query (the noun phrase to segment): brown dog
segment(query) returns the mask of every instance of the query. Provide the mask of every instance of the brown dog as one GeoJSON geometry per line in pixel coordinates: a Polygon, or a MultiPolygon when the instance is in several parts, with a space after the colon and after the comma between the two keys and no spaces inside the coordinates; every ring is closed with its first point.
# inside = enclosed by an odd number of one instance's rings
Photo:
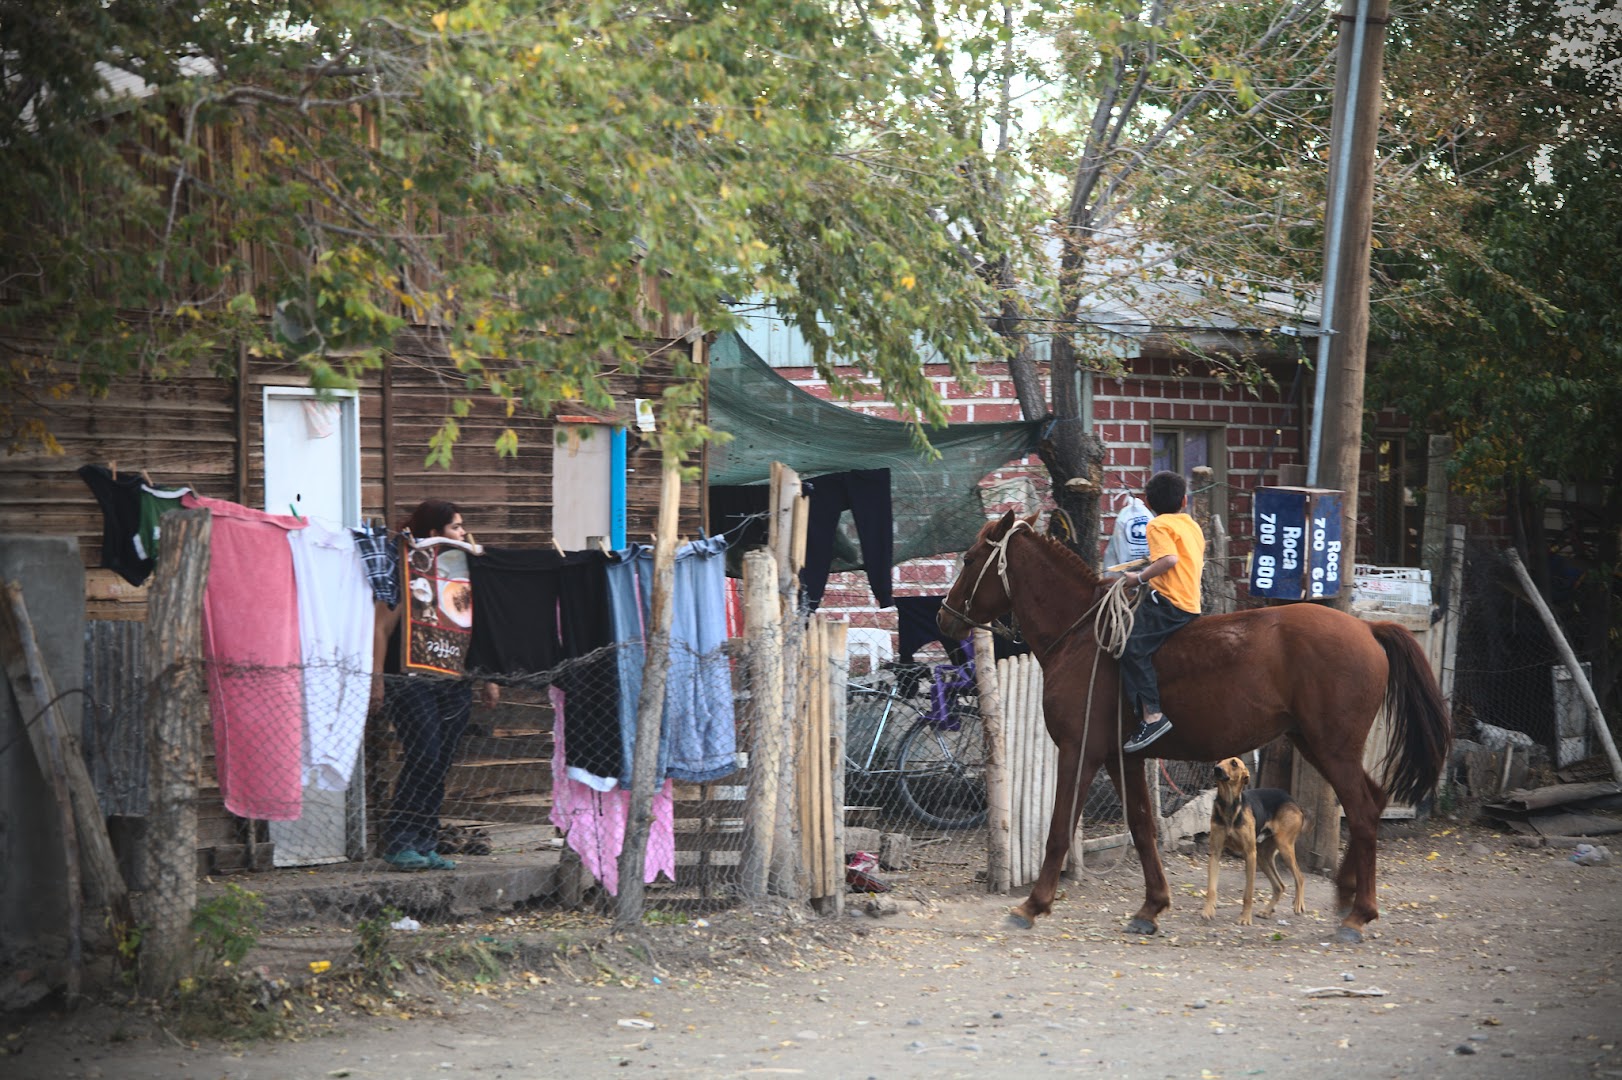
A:
{"type": "Polygon", "coordinates": [[[1250,773],[1241,759],[1234,756],[1216,764],[1217,792],[1210,823],[1208,887],[1201,917],[1209,922],[1215,915],[1220,856],[1226,850],[1245,857],[1246,879],[1240,925],[1251,925],[1258,856],[1274,891],[1263,915],[1270,916],[1286,889],[1275,865],[1275,855],[1282,854],[1292,873],[1295,885],[1294,913],[1304,914],[1303,877],[1295,856],[1295,842],[1306,820],[1300,806],[1282,788],[1247,789],[1250,773]]]}

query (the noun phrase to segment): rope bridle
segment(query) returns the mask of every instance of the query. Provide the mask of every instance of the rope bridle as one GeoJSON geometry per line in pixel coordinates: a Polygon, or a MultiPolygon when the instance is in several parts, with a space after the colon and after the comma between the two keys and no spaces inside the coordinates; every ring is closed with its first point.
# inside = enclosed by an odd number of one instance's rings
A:
{"type": "Polygon", "coordinates": [[[999,578],[1008,597],[1012,601],[1012,592],[1007,570],[1009,541],[1021,527],[1028,529],[1035,535],[1034,527],[1025,519],[1018,517],[1003,536],[989,543],[995,557],[988,556],[963,603],[962,611],[953,608],[943,600],[941,606],[947,613],[974,628],[988,630],[994,634],[1011,639],[1015,636],[1013,632],[1000,624],[977,621],[967,614],[988,571],[995,561],[999,578]]]}

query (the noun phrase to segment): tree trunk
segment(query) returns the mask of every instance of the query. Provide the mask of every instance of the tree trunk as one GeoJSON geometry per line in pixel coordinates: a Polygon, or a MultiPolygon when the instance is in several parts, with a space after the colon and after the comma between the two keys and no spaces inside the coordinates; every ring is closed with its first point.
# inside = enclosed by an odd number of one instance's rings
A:
{"type": "Polygon", "coordinates": [[[664,462],[650,601],[650,622],[646,632],[644,668],[633,753],[630,814],[624,843],[619,859],[619,888],[614,925],[621,931],[639,927],[645,911],[645,855],[652,822],[652,803],[661,779],[656,776],[664,700],[670,661],[670,635],[680,492],[680,462],[667,454],[664,462]]]}
{"type": "Polygon", "coordinates": [[[1093,435],[1091,418],[1081,416],[1080,378],[1084,377],[1067,334],[1053,336],[1050,380],[1051,408],[1033,416],[1043,398],[1036,366],[1027,351],[1009,364],[1024,417],[1030,421],[1048,420],[1037,452],[1051,477],[1053,499],[1072,527],[1062,536],[1067,544],[1095,568],[1098,564],[1099,509],[1105,451],[1102,442],[1093,435]]]}
{"type": "Polygon", "coordinates": [[[210,559],[211,517],[206,510],[177,510],[164,516],[162,543],[150,598],[145,648],[150,722],[148,741],[151,792],[147,837],[148,889],[145,895],[140,962],[140,988],[147,997],[165,997],[190,970],[192,959],[192,918],[197,898],[197,799],[200,780],[202,728],[208,717],[203,668],[202,611],[210,559]]]}

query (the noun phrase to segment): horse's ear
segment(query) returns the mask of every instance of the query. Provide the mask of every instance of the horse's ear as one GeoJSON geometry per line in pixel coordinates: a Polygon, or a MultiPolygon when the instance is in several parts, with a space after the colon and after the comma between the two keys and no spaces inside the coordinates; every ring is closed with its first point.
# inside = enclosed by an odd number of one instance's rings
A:
{"type": "Polygon", "coordinates": [[[1039,509],[1024,518],[1025,522],[1034,532],[1041,532],[1037,528],[1037,524],[1043,512],[1039,509]]]}
{"type": "Polygon", "coordinates": [[[1012,526],[1017,517],[1013,510],[1008,510],[997,524],[993,531],[999,535],[1005,534],[1012,526]]]}

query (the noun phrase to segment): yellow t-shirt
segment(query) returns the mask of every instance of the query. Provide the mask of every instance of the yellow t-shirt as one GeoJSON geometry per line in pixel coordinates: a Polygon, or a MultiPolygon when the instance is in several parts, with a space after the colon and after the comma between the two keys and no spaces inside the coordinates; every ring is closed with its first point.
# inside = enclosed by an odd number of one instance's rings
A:
{"type": "Polygon", "coordinates": [[[1169,554],[1177,554],[1178,562],[1172,569],[1151,579],[1148,584],[1178,608],[1197,615],[1201,610],[1201,584],[1205,539],[1197,523],[1186,513],[1159,514],[1149,522],[1147,529],[1150,562],[1169,554]]]}

